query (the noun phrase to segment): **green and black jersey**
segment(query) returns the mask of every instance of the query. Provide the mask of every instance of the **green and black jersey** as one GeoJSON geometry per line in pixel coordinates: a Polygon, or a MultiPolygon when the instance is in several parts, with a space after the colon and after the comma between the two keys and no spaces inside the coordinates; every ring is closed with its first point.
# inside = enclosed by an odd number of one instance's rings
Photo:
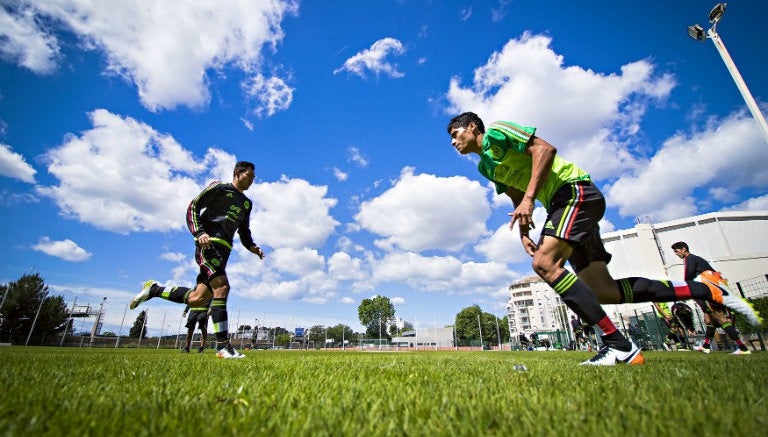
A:
{"type": "Polygon", "coordinates": [[[249,226],[249,221],[252,203],[245,195],[236,189],[232,183],[224,183],[216,181],[207,186],[198,196],[193,199],[188,208],[186,219],[189,230],[196,239],[205,232],[212,240],[226,246],[231,249],[235,232],[238,232],[241,242],[247,249],[255,245],[249,226]]]}
{"type": "MultiPolygon", "coordinates": [[[[530,181],[532,172],[532,157],[525,152],[528,143],[535,133],[536,127],[525,127],[509,121],[495,121],[488,128],[484,136],[478,169],[482,175],[495,183],[497,194],[505,193],[509,187],[525,192],[530,181]]],[[[591,176],[576,165],[555,155],[551,171],[544,181],[536,197],[543,205],[549,212],[551,200],[555,192],[564,184],[579,181],[589,181],[591,176]]]]}

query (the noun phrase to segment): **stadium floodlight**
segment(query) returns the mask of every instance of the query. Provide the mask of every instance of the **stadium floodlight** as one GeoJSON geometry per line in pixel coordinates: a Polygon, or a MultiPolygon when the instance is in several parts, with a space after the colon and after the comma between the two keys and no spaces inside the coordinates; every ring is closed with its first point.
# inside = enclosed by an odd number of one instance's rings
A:
{"type": "Polygon", "coordinates": [[[704,29],[698,24],[688,26],[688,35],[695,40],[704,42],[707,38],[711,39],[722,58],[737,87],[741,93],[751,113],[763,135],[765,141],[768,143],[768,125],[759,108],[737,68],[725,47],[723,42],[716,30],[716,26],[722,18],[726,8],[726,3],[719,3],[710,11],[709,20],[713,26],[704,33],[704,29]]]}
{"type": "Polygon", "coordinates": [[[709,15],[709,21],[714,27],[722,17],[725,11],[727,4],[725,3],[719,3],[714,6],[709,15]]]}
{"type": "Polygon", "coordinates": [[[705,31],[701,25],[696,24],[688,27],[688,35],[693,39],[699,41],[703,41],[706,39],[706,35],[705,31]]]}

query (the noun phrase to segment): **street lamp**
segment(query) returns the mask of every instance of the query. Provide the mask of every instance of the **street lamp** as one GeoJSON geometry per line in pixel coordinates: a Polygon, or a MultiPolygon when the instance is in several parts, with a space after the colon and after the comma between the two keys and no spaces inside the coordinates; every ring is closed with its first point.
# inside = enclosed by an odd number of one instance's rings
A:
{"type": "Polygon", "coordinates": [[[712,27],[705,32],[702,26],[697,24],[688,27],[688,35],[694,40],[703,42],[708,38],[712,40],[743,97],[754,119],[756,120],[766,142],[768,143],[768,124],[762,114],[758,106],[747,87],[742,77],[725,47],[723,42],[716,30],[716,26],[721,19],[726,9],[726,3],[718,3],[710,12],[709,17],[709,21],[712,27]]]}

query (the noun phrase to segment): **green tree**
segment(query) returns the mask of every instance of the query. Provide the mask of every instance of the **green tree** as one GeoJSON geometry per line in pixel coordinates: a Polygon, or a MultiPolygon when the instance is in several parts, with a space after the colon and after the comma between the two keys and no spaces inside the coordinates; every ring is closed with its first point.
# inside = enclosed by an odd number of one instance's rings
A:
{"type": "Polygon", "coordinates": [[[366,327],[366,335],[370,338],[377,338],[380,336],[389,340],[390,338],[388,331],[388,327],[394,319],[395,313],[395,308],[388,297],[380,296],[376,296],[370,299],[364,299],[358,308],[358,316],[362,325],[366,327]]]}
{"type": "Polygon", "coordinates": [[[286,346],[289,344],[290,340],[290,336],[287,332],[285,333],[281,333],[276,335],[274,342],[276,346],[286,346]]]}
{"type": "Polygon", "coordinates": [[[504,342],[504,332],[506,332],[506,337],[508,341],[508,329],[503,330],[507,325],[500,320],[495,315],[482,311],[478,304],[462,309],[456,316],[456,332],[460,345],[467,345],[480,340],[480,331],[482,327],[482,342],[497,346],[499,342],[497,334],[497,321],[502,342],[504,342]]]}
{"type": "Polygon", "coordinates": [[[17,344],[24,344],[34,323],[34,331],[30,340],[30,344],[38,344],[47,337],[51,338],[69,327],[69,313],[62,296],[48,296],[48,287],[39,273],[24,275],[16,281],[5,284],[0,284],[0,292],[5,298],[2,310],[4,321],[0,329],[0,338],[17,344]]]}
{"type": "Polygon", "coordinates": [[[322,325],[315,325],[310,327],[307,333],[305,333],[306,339],[309,341],[315,341],[315,347],[319,347],[324,344],[325,337],[326,333],[326,328],[322,325]]]}
{"type": "Polygon", "coordinates": [[[352,329],[348,326],[343,324],[339,324],[332,327],[328,327],[327,331],[327,335],[329,339],[333,339],[335,344],[341,345],[343,341],[351,342],[355,338],[355,334],[352,329]]]}
{"type": "Polygon", "coordinates": [[[147,317],[146,310],[142,310],[137,317],[134,323],[129,332],[129,338],[139,338],[140,334],[142,338],[148,338],[146,330],[142,328],[145,326],[147,317]]]}

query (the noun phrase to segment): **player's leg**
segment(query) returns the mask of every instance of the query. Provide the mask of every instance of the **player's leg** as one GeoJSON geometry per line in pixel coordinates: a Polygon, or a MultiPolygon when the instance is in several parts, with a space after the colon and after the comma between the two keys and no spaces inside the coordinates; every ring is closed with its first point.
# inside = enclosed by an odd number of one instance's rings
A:
{"type": "Polygon", "coordinates": [[[224,358],[241,358],[245,356],[234,349],[229,341],[227,304],[227,298],[230,287],[225,273],[211,279],[209,284],[213,291],[213,297],[211,301],[211,317],[213,324],[213,329],[219,349],[217,356],[224,358]]]}
{"type": "MultiPolygon", "coordinates": [[[[185,341],[185,346],[182,350],[182,352],[188,353],[190,350],[191,343],[193,339],[194,333],[194,323],[191,323],[191,327],[189,322],[188,321],[187,327],[188,329],[185,341]]],[[[190,317],[190,321],[194,322],[194,318],[190,317]]]]}
{"type": "Polygon", "coordinates": [[[749,354],[750,352],[746,345],[741,340],[738,332],[733,324],[731,319],[724,308],[714,308],[712,311],[712,317],[715,321],[722,328],[725,333],[738,347],[738,350],[734,354],[749,354]]]}
{"type": "Polygon", "coordinates": [[[206,342],[207,336],[207,332],[208,316],[207,312],[203,312],[205,313],[201,313],[199,320],[199,328],[201,332],[201,343],[198,349],[198,353],[203,353],[205,349],[206,342]]]}

